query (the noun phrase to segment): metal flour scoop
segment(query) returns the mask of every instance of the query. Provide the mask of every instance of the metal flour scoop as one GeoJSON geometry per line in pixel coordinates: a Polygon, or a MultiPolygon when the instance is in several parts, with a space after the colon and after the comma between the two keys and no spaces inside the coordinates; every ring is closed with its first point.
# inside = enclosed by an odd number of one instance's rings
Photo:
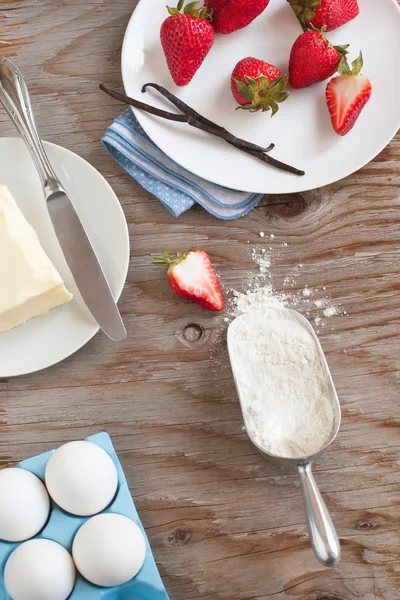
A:
{"type": "Polygon", "coordinates": [[[251,311],[255,318],[262,320],[269,319],[282,318],[282,314],[295,321],[308,331],[315,341],[319,354],[323,373],[325,377],[328,396],[332,406],[333,416],[333,421],[331,433],[322,448],[315,454],[298,458],[287,458],[269,453],[254,440],[248,426],[245,405],[241,396],[241,388],[237,366],[237,355],[233,341],[238,328],[244,324],[240,321],[248,316],[249,312],[236,318],[229,326],[227,338],[229,355],[233,374],[240,402],[247,433],[250,439],[260,452],[288,467],[297,469],[300,479],[310,539],[315,555],[323,565],[329,567],[335,565],[340,559],[340,546],[336,531],[326,506],[319,491],[311,470],[311,465],[319,456],[336,438],[340,426],[341,416],[340,405],[331,375],[322,349],[318,339],[311,325],[305,317],[293,310],[279,308],[251,311]]]}

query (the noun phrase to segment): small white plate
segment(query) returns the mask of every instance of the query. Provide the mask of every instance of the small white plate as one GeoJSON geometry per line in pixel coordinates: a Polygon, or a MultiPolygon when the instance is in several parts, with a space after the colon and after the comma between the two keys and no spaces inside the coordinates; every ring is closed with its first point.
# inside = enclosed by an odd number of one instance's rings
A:
{"type": "MultiPolygon", "coordinates": [[[[26,324],[0,334],[0,378],[26,374],[46,368],[66,358],[78,350],[94,336],[99,328],[83,301],[67,266],[50,220],[40,181],[31,157],[22,140],[17,138],[0,138],[0,184],[7,185],[28,221],[36,231],[43,247],[64,280],[66,287],[75,296],[71,302],[51,310],[47,315],[29,320],[26,324]]],[[[95,249],[109,282],[115,298],[119,298],[126,278],[129,260],[129,237],[126,221],[118,199],[105,179],[86,161],[68,150],[57,145],[44,142],[51,163],[69,195],[95,249]]]]}
{"type": "Polygon", "coordinates": [[[301,90],[293,90],[290,98],[280,106],[280,112],[272,119],[265,113],[250,114],[245,111],[235,111],[236,104],[230,93],[230,75],[235,64],[247,55],[261,58],[278,66],[283,73],[287,72],[291,46],[302,30],[286,0],[272,0],[262,15],[246,28],[229,35],[216,35],[214,46],[192,81],[186,88],[176,88],[166,66],[159,38],[160,27],[167,14],[164,1],[156,0],[141,0],[133,14],[125,35],[122,57],[122,70],[124,85],[128,95],[159,107],[168,107],[155,92],[140,93],[145,82],[155,82],[166,87],[203,115],[223,126],[236,135],[264,146],[273,141],[277,146],[270,155],[306,171],[306,176],[300,177],[279,171],[211,136],[183,124],[172,123],[139,111],[134,111],[146,133],[168,156],[193,173],[220,185],[254,193],[293,193],[320,187],[341,179],[359,169],[375,157],[388,143],[400,127],[400,79],[397,74],[400,61],[400,11],[396,0],[359,0],[360,16],[327,36],[334,45],[351,43],[351,61],[363,50],[365,67],[362,72],[372,80],[373,95],[353,130],[344,139],[337,136],[332,128],[325,98],[326,82],[301,90]]]}

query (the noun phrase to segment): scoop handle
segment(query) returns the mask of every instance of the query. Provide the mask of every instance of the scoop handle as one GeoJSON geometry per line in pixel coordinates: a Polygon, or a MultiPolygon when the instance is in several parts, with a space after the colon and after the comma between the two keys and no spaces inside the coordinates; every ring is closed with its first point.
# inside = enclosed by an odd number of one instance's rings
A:
{"type": "Polygon", "coordinates": [[[340,543],[333,523],[327,508],[318,488],[311,469],[311,465],[309,461],[304,460],[299,462],[297,466],[299,474],[304,503],[307,522],[311,543],[315,554],[318,560],[326,567],[331,567],[338,563],[340,556],[340,543]]]}

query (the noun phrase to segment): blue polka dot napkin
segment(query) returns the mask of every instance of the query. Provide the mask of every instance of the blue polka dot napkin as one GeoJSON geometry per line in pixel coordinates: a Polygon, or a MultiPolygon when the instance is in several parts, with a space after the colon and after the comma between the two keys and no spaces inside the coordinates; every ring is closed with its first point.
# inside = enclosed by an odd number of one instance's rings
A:
{"type": "Polygon", "coordinates": [[[149,138],[139,124],[132,111],[129,107],[114,122],[108,129],[102,141],[106,149],[118,164],[147,190],[159,199],[170,211],[175,216],[179,216],[197,203],[210,213],[218,218],[226,220],[234,219],[246,215],[261,199],[262,195],[235,191],[211,183],[191,173],[174,162],[157,147],[149,138]]]}

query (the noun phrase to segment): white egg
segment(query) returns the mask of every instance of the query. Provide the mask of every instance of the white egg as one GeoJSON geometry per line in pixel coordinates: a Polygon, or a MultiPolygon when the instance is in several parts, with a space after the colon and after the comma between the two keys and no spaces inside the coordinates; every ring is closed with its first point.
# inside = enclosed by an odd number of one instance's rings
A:
{"type": "Polygon", "coordinates": [[[45,539],[36,539],[25,542],[15,549],[6,562],[4,573],[4,581],[6,589],[13,600],[67,600],[75,584],[76,573],[72,557],[64,547],[53,541],[45,539]]]}
{"type": "Polygon", "coordinates": [[[100,512],[105,509],[114,497],[118,483],[118,477],[116,467],[110,456],[100,447],[90,442],[84,441],[75,441],[63,445],[52,455],[47,464],[45,474],[45,482],[49,493],[53,500],[64,510],[77,516],[89,516],[100,512]]]}
{"type": "Polygon", "coordinates": [[[48,518],[50,507],[50,500],[45,487],[41,480],[30,472],[19,468],[8,468],[0,471],[0,540],[12,542],[20,542],[35,536],[44,526],[48,518]]]}
{"type": "Polygon", "coordinates": [[[118,514],[105,513],[94,517],[85,522],[78,531],[73,541],[72,554],[77,568],[81,575],[89,581],[99,586],[108,587],[121,585],[132,579],[140,570],[143,565],[146,555],[146,543],[142,532],[136,524],[126,517],[118,514]]]}

